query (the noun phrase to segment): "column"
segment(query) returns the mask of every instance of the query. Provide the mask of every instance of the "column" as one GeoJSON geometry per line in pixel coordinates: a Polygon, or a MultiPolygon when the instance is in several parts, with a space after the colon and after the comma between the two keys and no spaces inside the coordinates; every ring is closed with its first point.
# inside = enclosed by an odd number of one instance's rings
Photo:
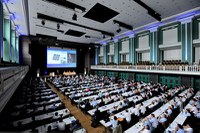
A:
{"type": "Polygon", "coordinates": [[[189,62],[187,63],[192,64],[192,17],[188,17],[190,18],[185,18],[179,21],[181,21],[181,29],[182,35],[181,33],[182,37],[181,35],[182,39],[181,37],[182,41],[181,40],[182,44],[182,62],[189,62]]]}
{"type": "Polygon", "coordinates": [[[107,64],[107,54],[106,45],[104,45],[103,48],[103,54],[104,52],[103,58],[104,60],[104,64],[107,64]]]}
{"type": "Polygon", "coordinates": [[[0,18],[0,62],[3,61],[1,59],[3,58],[2,54],[3,52],[3,7],[2,0],[0,0],[0,17],[1,19],[2,18],[1,20],[0,18]]]}
{"type": "Polygon", "coordinates": [[[5,39],[3,45],[3,61],[8,62],[10,62],[11,57],[10,56],[10,51],[11,37],[11,32],[10,34],[11,30],[11,23],[9,18],[4,18],[4,37],[5,39]]]}
{"type": "Polygon", "coordinates": [[[99,64],[98,63],[98,55],[99,51],[98,53],[98,47],[95,47],[95,65],[99,64]]]}
{"type": "Polygon", "coordinates": [[[129,63],[134,64],[134,35],[130,35],[132,36],[129,36],[129,63]]]}
{"type": "Polygon", "coordinates": [[[114,47],[114,63],[119,64],[119,44],[118,40],[115,40],[114,47]]]}
{"type": "Polygon", "coordinates": [[[152,27],[154,28],[149,29],[151,33],[150,34],[150,61],[153,63],[158,64],[159,60],[158,62],[158,45],[157,36],[158,32],[157,31],[157,27],[152,27]]]}

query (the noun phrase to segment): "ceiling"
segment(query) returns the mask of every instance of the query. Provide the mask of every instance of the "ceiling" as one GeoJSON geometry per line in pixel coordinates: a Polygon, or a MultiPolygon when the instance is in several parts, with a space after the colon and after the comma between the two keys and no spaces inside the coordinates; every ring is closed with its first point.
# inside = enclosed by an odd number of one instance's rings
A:
{"type": "MultiPolygon", "coordinates": [[[[147,13],[147,10],[138,4],[133,0],[68,0],[68,1],[77,5],[85,8],[85,12],[82,12],[82,10],[76,8],[75,10],[53,3],[52,1],[56,1],[57,0],[11,0],[8,3],[9,8],[13,11],[10,12],[16,12],[20,18],[17,18],[16,24],[20,25],[20,32],[24,34],[36,35],[39,34],[57,37],[58,40],[62,40],[66,41],[86,43],[91,43],[98,42],[102,40],[105,40],[102,33],[106,33],[116,35],[122,34],[131,30],[121,27],[120,26],[121,32],[119,33],[115,31],[119,29],[119,25],[113,23],[113,20],[117,20],[133,27],[133,29],[158,21],[147,13]],[[113,17],[108,10],[108,13],[104,13],[103,10],[95,12],[92,17],[98,19],[98,17],[107,17],[110,15],[112,16],[110,19],[100,22],[91,19],[87,17],[87,12],[91,10],[97,3],[113,10],[115,13],[113,17]],[[29,22],[24,19],[20,17],[24,17],[28,16],[22,12],[24,7],[23,2],[27,1],[29,22]],[[53,20],[57,19],[57,21],[50,21],[47,19],[43,19],[38,16],[38,12],[41,16],[45,16],[53,18],[53,20]],[[77,16],[77,21],[71,20],[75,12],[77,16]],[[72,35],[78,33],[79,33],[77,37],[72,35]],[[59,31],[57,29],[58,22],[59,22],[59,31]],[[42,20],[44,20],[45,24],[42,24],[42,20]],[[67,34],[69,33],[74,33],[71,35],[67,34]],[[21,24],[18,20],[22,21],[21,24]]],[[[200,7],[200,0],[140,0],[161,15],[162,20],[171,16],[190,10],[195,8],[200,7]]],[[[111,37],[111,35],[105,35],[107,39],[111,37]]]]}

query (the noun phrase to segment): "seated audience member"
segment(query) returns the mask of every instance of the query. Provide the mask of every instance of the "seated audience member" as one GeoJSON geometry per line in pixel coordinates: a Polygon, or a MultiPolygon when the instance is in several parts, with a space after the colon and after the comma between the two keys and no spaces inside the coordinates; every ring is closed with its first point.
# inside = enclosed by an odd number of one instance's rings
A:
{"type": "Polygon", "coordinates": [[[184,133],[184,130],[182,125],[178,124],[176,128],[175,129],[174,133],[184,133]]]}
{"type": "Polygon", "coordinates": [[[150,121],[152,125],[153,128],[156,129],[158,125],[158,121],[154,114],[151,114],[150,121]]]}
{"type": "Polygon", "coordinates": [[[142,104],[144,103],[141,103],[140,110],[140,112],[144,115],[146,111],[146,107],[142,104]]]}
{"type": "Polygon", "coordinates": [[[188,110],[187,108],[184,112],[184,116],[188,117],[191,116],[189,108],[188,110]]]}
{"type": "Polygon", "coordinates": [[[50,124],[47,128],[47,132],[52,132],[52,128],[50,124]]]}
{"type": "Polygon", "coordinates": [[[196,113],[196,117],[200,119],[200,110],[199,108],[197,115],[196,113]]]}
{"type": "Polygon", "coordinates": [[[99,122],[101,118],[101,113],[99,109],[97,108],[94,114],[94,115],[96,122],[99,122]]]}
{"type": "Polygon", "coordinates": [[[80,128],[81,126],[80,122],[78,121],[80,120],[74,120],[76,121],[72,121],[72,123],[70,125],[70,131],[74,131],[76,129],[80,128]]]}
{"type": "Polygon", "coordinates": [[[115,115],[113,120],[111,120],[111,128],[113,129],[117,127],[118,123],[117,117],[115,115]]]}
{"type": "Polygon", "coordinates": [[[53,119],[58,119],[60,116],[59,117],[58,112],[55,112],[54,117],[53,115],[53,119]]]}
{"type": "Polygon", "coordinates": [[[198,112],[198,110],[195,104],[193,104],[191,109],[190,110],[195,116],[198,112]]]}
{"type": "Polygon", "coordinates": [[[97,102],[95,98],[93,98],[91,102],[91,106],[96,107],[97,106],[97,102]]]}
{"type": "Polygon", "coordinates": [[[120,109],[123,108],[122,102],[121,101],[117,108],[118,111],[120,109]]]}
{"type": "Polygon", "coordinates": [[[191,128],[190,124],[186,124],[184,127],[183,125],[185,133],[193,133],[193,128],[191,128]]]}
{"type": "Polygon", "coordinates": [[[158,119],[159,123],[163,123],[167,121],[167,116],[164,114],[162,114],[158,119]]]}
{"type": "Polygon", "coordinates": [[[57,125],[59,131],[65,131],[65,122],[61,119],[60,119],[57,125]]]}
{"type": "Polygon", "coordinates": [[[148,126],[150,129],[151,132],[153,129],[152,125],[148,117],[145,117],[143,120],[143,124],[144,126],[148,126]]]}
{"type": "Polygon", "coordinates": [[[125,113],[125,118],[128,123],[130,123],[131,119],[131,114],[127,109],[125,113]]]}

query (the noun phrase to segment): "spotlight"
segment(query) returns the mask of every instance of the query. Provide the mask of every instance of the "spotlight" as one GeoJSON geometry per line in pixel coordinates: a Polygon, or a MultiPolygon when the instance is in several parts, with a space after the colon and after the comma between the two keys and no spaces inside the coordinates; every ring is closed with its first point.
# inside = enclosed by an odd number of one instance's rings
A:
{"type": "Polygon", "coordinates": [[[111,37],[110,40],[113,40],[113,37],[111,37]]]}
{"type": "Polygon", "coordinates": [[[105,39],[105,35],[103,35],[103,39],[105,39]]]}
{"type": "Polygon", "coordinates": [[[41,24],[44,26],[45,24],[45,20],[42,20],[41,24]]]}
{"type": "Polygon", "coordinates": [[[72,17],[72,20],[77,21],[77,14],[75,12],[72,17]]]}
{"type": "Polygon", "coordinates": [[[120,33],[121,32],[121,28],[120,28],[115,31],[118,33],[120,33]]]}
{"type": "Polygon", "coordinates": [[[60,25],[61,24],[57,23],[57,29],[60,29],[60,25]]]}

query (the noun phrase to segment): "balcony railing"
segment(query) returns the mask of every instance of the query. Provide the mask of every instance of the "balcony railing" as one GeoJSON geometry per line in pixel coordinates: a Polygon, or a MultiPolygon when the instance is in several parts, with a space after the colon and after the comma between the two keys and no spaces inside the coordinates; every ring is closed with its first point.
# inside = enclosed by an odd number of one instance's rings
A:
{"type": "Polygon", "coordinates": [[[200,65],[179,65],[181,66],[175,65],[93,65],[92,64],[91,69],[99,69],[104,68],[115,69],[136,70],[147,70],[152,71],[150,70],[159,71],[170,71],[187,72],[200,72],[200,65]]]}

